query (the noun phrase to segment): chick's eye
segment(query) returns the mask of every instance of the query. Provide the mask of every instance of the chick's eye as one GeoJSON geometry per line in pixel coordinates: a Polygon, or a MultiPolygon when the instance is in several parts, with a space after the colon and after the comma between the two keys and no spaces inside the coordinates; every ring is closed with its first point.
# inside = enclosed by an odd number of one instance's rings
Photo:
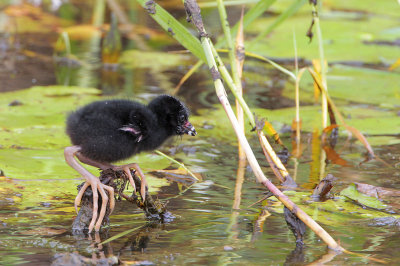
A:
{"type": "Polygon", "coordinates": [[[179,118],[179,122],[182,123],[184,123],[186,119],[187,118],[183,115],[182,114],[179,118]]]}

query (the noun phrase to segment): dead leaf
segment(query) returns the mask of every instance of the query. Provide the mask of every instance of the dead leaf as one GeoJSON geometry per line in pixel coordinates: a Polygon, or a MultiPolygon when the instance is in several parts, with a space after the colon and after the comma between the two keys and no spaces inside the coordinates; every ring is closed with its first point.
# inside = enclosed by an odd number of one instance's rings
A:
{"type": "Polygon", "coordinates": [[[323,150],[324,150],[327,156],[327,159],[332,163],[338,165],[344,166],[345,167],[349,166],[348,162],[340,157],[340,156],[334,149],[327,145],[325,145],[324,147],[323,145],[323,150]]]}
{"type": "Polygon", "coordinates": [[[389,188],[375,186],[363,183],[354,183],[356,186],[358,191],[369,196],[375,197],[379,199],[382,199],[390,201],[399,200],[395,198],[400,198],[400,190],[389,188]]]}

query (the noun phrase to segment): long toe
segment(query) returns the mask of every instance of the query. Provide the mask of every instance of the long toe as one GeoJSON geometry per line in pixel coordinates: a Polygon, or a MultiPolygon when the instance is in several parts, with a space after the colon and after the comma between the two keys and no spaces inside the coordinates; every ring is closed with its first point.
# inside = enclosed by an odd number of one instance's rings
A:
{"type": "MultiPolygon", "coordinates": [[[[91,183],[91,186],[93,194],[93,213],[91,221],[89,225],[89,234],[91,233],[95,225],[97,219],[98,213],[98,186],[97,182],[92,182],[94,183],[91,183]]],[[[99,181],[98,181],[99,184],[101,182],[99,181]]]]}
{"type": "Polygon", "coordinates": [[[105,215],[108,201],[108,197],[104,189],[106,185],[99,183],[97,187],[101,195],[102,199],[102,204],[97,222],[95,226],[95,231],[97,232],[99,231],[105,215]]]}
{"type": "Polygon", "coordinates": [[[123,167],[123,169],[125,173],[128,177],[130,183],[133,189],[134,193],[136,193],[136,187],[135,183],[131,174],[130,168],[126,166],[127,167],[123,167]]]}
{"type": "Polygon", "coordinates": [[[144,176],[143,175],[142,179],[140,192],[143,202],[145,202],[146,196],[146,183],[144,179],[143,181],[144,176]]]}
{"type": "Polygon", "coordinates": [[[147,182],[144,174],[138,164],[134,163],[130,163],[132,164],[125,165],[130,168],[134,168],[139,176],[141,180],[141,185],[140,192],[143,202],[145,201],[146,197],[146,192],[147,182]]]}
{"type": "Polygon", "coordinates": [[[84,194],[84,193],[86,190],[90,185],[90,183],[89,182],[85,182],[85,184],[83,185],[75,199],[74,205],[77,215],[78,213],[78,206],[80,203],[84,194]]]}
{"type": "Polygon", "coordinates": [[[140,192],[143,202],[145,201],[146,197],[146,192],[147,182],[145,177],[144,174],[140,168],[138,164],[134,163],[130,163],[130,164],[123,165],[121,166],[117,166],[113,168],[114,171],[123,169],[127,175],[131,184],[134,189],[135,193],[136,191],[136,187],[134,181],[130,172],[130,168],[131,168],[135,169],[141,180],[141,185],[140,192]]]}
{"type": "Polygon", "coordinates": [[[104,186],[103,184],[105,191],[106,189],[109,194],[109,200],[110,214],[110,216],[113,211],[115,206],[114,189],[113,187],[105,185],[104,186]]]}

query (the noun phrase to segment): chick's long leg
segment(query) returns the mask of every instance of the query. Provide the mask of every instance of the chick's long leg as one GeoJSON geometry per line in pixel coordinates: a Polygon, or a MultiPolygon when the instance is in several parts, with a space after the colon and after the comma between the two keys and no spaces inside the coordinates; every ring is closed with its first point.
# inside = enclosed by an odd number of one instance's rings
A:
{"type": "MultiPolygon", "coordinates": [[[[86,157],[82,155],[79,151],[75,153],[75,155],[82,163],[96,167],[104,171],[104,170],[115,167],[114,166],[114,165],[108,163],[98,162],[86,157]]],[[[89,185],[90,184],[86,183],[84,185],[79,192],[75,200],[75,209],[77,213],[77,205],[79,205],[85,191],[89,185]]],[[[112,213],[115,206],[114,191],[112,188],[103,184],[104,185],[106,190],[110,193],[111,196],[110,201],[110,214],[112,213]]]]}
{"type": "Polygon", "coordinates": [[[108,163],[98,162],[88,158],[83,155],[79,152],[78,153],[77,151],[76,156],[82,163],[96,167],[102,170],[106,170],[107,169],[112,168],[115,166],[113,165],[108,163]]]}
{"type": "Polygon", "coordinates": [[[136,191],[136,187],[132,176],[130,170],[132,168],[136,170],[141,179],[141,185],[140,192],[143,202],[145,201],[146,196],[146,192],[147,182],[144,174],[138,164],[134,163],[130,163],[132,164],[128,164],[119,166],[116,166],[112,169],[117,170],[123,170],[127,175],[132,186],[134,190],[135,191],[136,191]]]}
{"type": "MultiPolygon", "coordinates": [[[[101,170],[112,169],[115,171],[122,170],[125,172],[128,177],[130,183],[133,188],[133,189],[136,193],[136,186],[130,171],[129,165],[117,166],[108,163],[98,162],[86,157],[80,153],[78,152],[77,151],[76,156],[80,161],[84,163],[101,169],[101,170]]],[[[83,197],[83,192],[82,195],[83,197]]]]}
{"type": "Polygon", "coordinates": [[[78,146],[73,146],[65,148],[64,153],[65,159],[68,164],[82,175],[87,181],[79,192],[75,200],[75,207],[77,210],[77,203],[80,203],[82,197],[89,184],[92,188],[93,196],[93,212],[92,219],[89,225],[89,234],[95,227],[95,231],[99,231],[100,227],[105,215],[108,197],[105,191],[106,189],[109,193],[111,198],[110,201],[110,209],[114,208],[114,191],[112,187],[102,184],[98,178],[93,175],[80,164],[75,160],[74,156],[82,149],[78,146]],[[98,212],[98,192],[99,190],[102,198],[102,204],[99,216],[97,220],[98,212]]]}
{"type": "MultiPolygon", "coordinates": [[[[133,188],[133,189],[136,193],[136,186],[130,171],[129,165],[117,166],[113,165],[109,163],[98,162],[86,157],[79,152],[78,153],[77,151],[76,156],[81,162],[101,169],[101,170],[112,169],[115,171],[122,170],[125,172],[128,177],[130,183],[133,188]]],[[[83,191],[80,197],[80,199],[83,195],[85,189],[82,188],[83,191]]],[[[75,205],[79,204],[80,200],[77,196],[77,201],[79,202],[75,205]]],[[[141,169],[137,166],[136,168],[139,168],[139,170],[141,169]]],[[[111,213],[113,208],[112,206],[111,211],[111,213]]],[[[110,204],[111,206],[111,201],[110,204]]]]}

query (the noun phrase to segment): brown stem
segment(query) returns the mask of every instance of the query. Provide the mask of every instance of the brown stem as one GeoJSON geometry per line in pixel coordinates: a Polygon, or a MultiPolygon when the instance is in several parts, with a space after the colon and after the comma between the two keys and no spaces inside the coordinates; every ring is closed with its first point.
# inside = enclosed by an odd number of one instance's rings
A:
{"type": "MultiPolygon", "coordinates": [[[[207,60],[208,66],[211,72],[214,82],[216,93],[229,119],[243,149],[250,165],[257,180],[269,189],[274,195],[280,201],[291,211],[308,226],[331,248],[338,251],[342,251],[344,250],[325,230],[303,211],[300,209],[285,195],[273,184],[267,179],[262,171],[250,146],[245,136],[242,131],[228,100],[226,92],[222,82],[220,78],[220,74],[217,68],[210,41],[204,27],[199,7],[198,6],[196,0],[185,0],[184,2],[186,12],[191,21],[196,27],[199,32],[201,41],[207,60]]],[[[260,132],[260,136],[263,143],[268,142],[262,132],[260,132]]],[[[270,147],[269,142],[268,145],[270,147]]]]}

